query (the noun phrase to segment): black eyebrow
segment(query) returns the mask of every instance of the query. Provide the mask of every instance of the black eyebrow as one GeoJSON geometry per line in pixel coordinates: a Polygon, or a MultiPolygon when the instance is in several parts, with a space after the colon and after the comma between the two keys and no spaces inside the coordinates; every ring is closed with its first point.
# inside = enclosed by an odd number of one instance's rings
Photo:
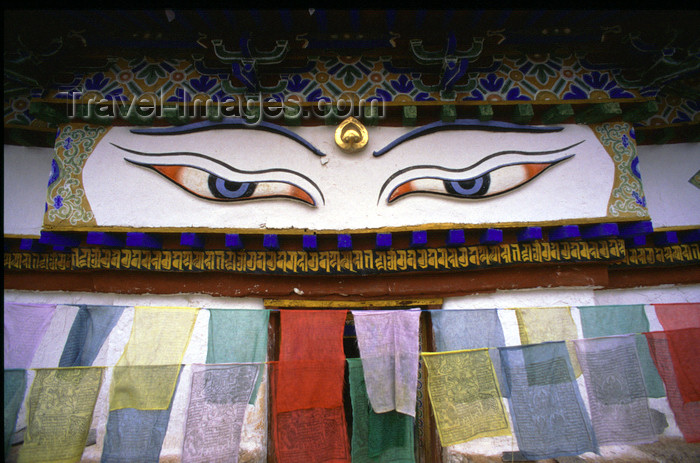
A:
{"type": "Polygon", "coordinates": [[[238,118],[228,118],[220,122],[202,121],[181,126],[169,127],[160,127],[136,129],[131,129],[131,133],[143,135],[166,135],[195,133],[208,130],[227,129],[260,130],[278,134],[294,140],[318,156],[325,156],[325,154],[304,138],[288,129],[282,126],[263,121],[253,124],[247,123],[244,119],[238,118]]]}
{"type": "Polygon", "coordinates": [[[381,156],[402,143],[421,136],[441,131],[458,130],[479,130],[495,132],[505,132],[528,133],[549,133],[562,131],[564,127],[547,127],[523,125],[505,122],[495,121],[481,121],[477,119],[459,119],[452,122],[437,121],[415,129],[399,137],[381,149],[373,152],[374,157],[381,156]]]}
{"type": "Polygon", "coordinates": [[[411,166],[401,169],[393,174],[385,181],[380,190],[378,200],[379,201],[384,190],[391,181],[398,176],[409,171],[424,168],[430,168],[447,172],[463,172],[471,169],[479,165],[492,158],[508,154],[530,155],[532,156],[552,154],[568,150],[584,142],[586,140],[582,140],[578,142],[563,148],[547,151],[531,152],[510,150],[498,152],[488,155],[471,165],[463,168],[450,168],[434,165],[417,165],[411,166]]]}
{"type": "MultiPolygon", "coordinates": [[[[315,182],[305,175],[299,172],[290,169],[280,168],[276,168],[253,171],[247,171],[236,168],[220,160],[203,154],[192,152],[178,152],[156,153],[148,153],[125,148],[110,142],[111,145],[117,148],[130,153],[149,157],[162,157],[184,155],[198,157],[205,159],[220,165],[225,168],[237,173],[248,174],[258,174],[274,172],[282,172],[294,174],[304,179],[316,188],[319,193],[324,204],[325,204],[325,199],[321,190],[315,182]]],[[[146,164],[135,161],[131,161],[125,158],[126,161],[135,164],[145,165],[146,164]]],[[[188,166],[202,170],[206,170],[196,166],[188,166]]]]}

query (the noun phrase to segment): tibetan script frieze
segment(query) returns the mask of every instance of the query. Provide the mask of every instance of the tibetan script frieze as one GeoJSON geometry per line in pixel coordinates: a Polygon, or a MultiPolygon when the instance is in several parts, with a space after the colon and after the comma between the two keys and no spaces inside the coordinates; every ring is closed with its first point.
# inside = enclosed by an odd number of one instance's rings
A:
{"type": "Polygon", "coordinates": [[[307,252],[303,251],[161,250],[94,248],[74,248],[71,254],[35,253],[19,252],[5,254],[5,270],[133,270],[191,272],[209,271],[257,274],[285,274],[308,275],[339,274],[371,274],[428,271],[443,271],[477,269],[523,264],[548,264],[595,262],[612,262],[624,260],[626,251],[624,241],[616,239],[598,241],[542,242],[447,248],[404,249],[382,251],[374,250],[330,251],[307,252]]]}
{"type": "Polygon", "coordinates": [[[623,259],[614,263],[617,266],[627,267],[646,266],[659,266],[670,265],[695,264],[700,263],[700,243],[694,243],[692,244],[684,244],[660,247],[650,247],[628,248],[623,259]]]}

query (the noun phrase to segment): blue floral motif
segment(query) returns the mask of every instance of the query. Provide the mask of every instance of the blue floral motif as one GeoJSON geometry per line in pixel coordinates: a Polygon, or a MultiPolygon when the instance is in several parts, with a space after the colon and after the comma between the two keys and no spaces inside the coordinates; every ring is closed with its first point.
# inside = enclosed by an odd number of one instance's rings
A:
{"type": "Polygon", "coordinates": [[[644,196],[640,196],[637,192],[633,191],[632,194],[634,196],[635,200],[636,203],[643,207],[646,207],[646,200],[644,196]]]}
{"type": "Polygon", "coordinates": [[[48,186],[50,186],[58,179],[60,175],[60,171],[57,163],[55,159],[52,159],[51,168],[51,172],[50,177],[48,182],[48,186]]]}
{"type": "Polygon", "coordinates": [[[105,87],[109,83],[109,79],[105,77],[102,72],[98,72],[91,78],[86,78],[84,86],[86,90],[91,90],[98,91],[105,87]]]}
{"type": "Polygon", "coordinates": [[[461,100],[466,101],[482,101],[484,100],[484,96],[482,92],[477,89],[473,89],[470,95],[471,96],[466,96],[461,100]]]}
{"type": "Polygon", "coordinates": [[[188,102],[192,100],[192,96],[184,90],[181,88],[177,88],[174,95],[168,98],[166,101],[171,102],[188,102]]]}
{"type": "Polygon", "coordinates": [[[420,92],[414,96],[414,101],[433,101],[437,100],[435,98],[430,96],[429,93],[425,92],[420,92]]]}
{"type": "Polygon", "coordinates": [[[685,113],[679,110],[676,112],[676,116],[672,121],[672,123],[675,123],[688,122],[691,120],[689,116],[685,113]]]}
{"type": "Polygon", "coordinates": [[[110,82],[108,78],[104,76],[103,72],[95,73],[92,78],[86,78],[84,85],[84,89],[87,91],[92,91],[101,92],[106,100],[117,100],[124,101],[128,99],[123,93],[123,89],[119,85],[106,93],[103,92],[110,82]]]}
{"type": "Polygon", "coordinates": [[[633,95],[619,88],[614,80],[610,79],[607,74],[602,74],[598,71],[594,71],[589,74],[582,75],[583,80],[592,88],[606,91],[610,97],[617,98],[631,98],[633,95]]]}
{"type": "Polygon", "coordinates": [[[216,79],[210,77],[205,75],[204,75],[199,78],[192,79],[191,78],[189,82],[193,89],[201,93],[207,94],[217,83],[216,79]]]}
{"type": "Polygon", "coordinates": [[[693,100],[686,100],[685,103],[688,107],[690,109],[695,112],[700,112],[700,99],[699,101],[693,100]]]}
{"type": "Polygon", "coordinates": [[[506,99],[510,101],[515,100],[531,100],[528,96],[520,94],[520,88],[516,87],[513,88],[507,92],[506,99]]]}
{"type": "Polygon", "coordinates": [[[300,74],[295,74],[290,78],[288,80],[287,89],[292,92],[301,92],[308,86],[311,81],[310,79],[303,79],[300,74]]]}
{"type": "Polygon", "coordinates": [[[57,195],[54,199],[54,207],[55,209],[59,209],[62,207],[63,203],[63,198],[59,195],[57,195]]]}
{"type": "Polygon", "coordinates": [[[623,146],[626,148],[629,146],[629,139],[627,135],[623,135],[621,139],[622,141],[623,146]]]}
{"type": "Polygon", "coordinates": [[[331,100],[328,96],[323,96],[323,92],[321,88],[317,88],[317,89],[311,92],[307,97],[307,101],[311,102],[324,101],[329,102],[330,104],[331,100]]]}
{"type": "Polygon", "coordinates": [[[609,90],[608,92],[609,96],[613,98],[632,98],[635,96],[634,95],[618,87],[609,90]]]}
{"type": "Polygon", "coordinates": [[[563,95],[563,99],[567,100],[568,99],[587,99],[588,97],[585,91],[575,85],[571,85],[570,90],[566,93],[563,95]]]}
{"type": "Polygon", "coordinates": [[[488,74],[487,79],[481,78],[479,81],[482,87],[486,90],[490,92],[496,92],[500,90],[504,82],[504,78],[497,78],[495,74],[488,74]]]}
{"type": "Polygon", "coordinates": [[[398,79],[390,81],[390,85],[399,93],[410,93],[414,89],[414,85],[412,81],[404,74],[398,77],[398,79]]]}
{"type": "Polygon", "coordinates": [[[63,145],[64,149],[67,150],[71,149],[72,145],[72,141],[73,141],[71,137],[67,137],[63,145]]]}

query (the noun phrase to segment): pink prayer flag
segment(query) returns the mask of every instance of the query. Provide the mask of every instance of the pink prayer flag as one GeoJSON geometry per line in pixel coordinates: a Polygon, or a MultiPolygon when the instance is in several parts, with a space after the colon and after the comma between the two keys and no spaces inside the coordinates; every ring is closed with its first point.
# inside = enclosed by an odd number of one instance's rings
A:
{"type": "Polygon", "coordinates": [[[4,303],[4,369],[29,369],[36,350],[51,322],[56,306],[52,304],[30,304],[8,302],[4,303]]]}

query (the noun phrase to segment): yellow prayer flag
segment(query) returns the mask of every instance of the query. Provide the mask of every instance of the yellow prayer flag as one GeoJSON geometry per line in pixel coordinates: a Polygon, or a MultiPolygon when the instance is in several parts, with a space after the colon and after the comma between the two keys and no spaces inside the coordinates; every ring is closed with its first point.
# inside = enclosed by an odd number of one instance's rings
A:
{"type": "Polygon", "coordinates": [[[121,357],[115,366],[110,393],[110,411],[125,408],[134,408],[144,410],[164,410],[168,408],[175,389],[182,359],[190,339],[199,308],[158,307],[135,307],[133,324],[130,338],[121,357]]]}
{"type": "Polygon", "coordinates": [[[465,442],[476,438],[497,436],[510,434],[510,429],[492,362],[487,348],[481,349],[421,354],[428,372],[427,381],[428,391],[435,415],[437,428],[442,446],[447,446],[465,442]]]}
{"type": "Polygon", "coordinates": [[[578,332],[569,307],[545,307],[543,308],[516,308],[516,317],[518,322],[521,344],[537,344],[552,341],[565,341],[576,377],[581,376],[581,370],[572,340],[578,339],[578,332]]]}
{"type": "Polygon", "coordinates": [[[32,384],[27,405],[27,427],[24,443],[19,453],[18,463],[54,462],[67,463],[78,462],[81,458],[85,445],[102,379],[103,367],[72,367],[68,368],[39,369],[32,384]]]}

